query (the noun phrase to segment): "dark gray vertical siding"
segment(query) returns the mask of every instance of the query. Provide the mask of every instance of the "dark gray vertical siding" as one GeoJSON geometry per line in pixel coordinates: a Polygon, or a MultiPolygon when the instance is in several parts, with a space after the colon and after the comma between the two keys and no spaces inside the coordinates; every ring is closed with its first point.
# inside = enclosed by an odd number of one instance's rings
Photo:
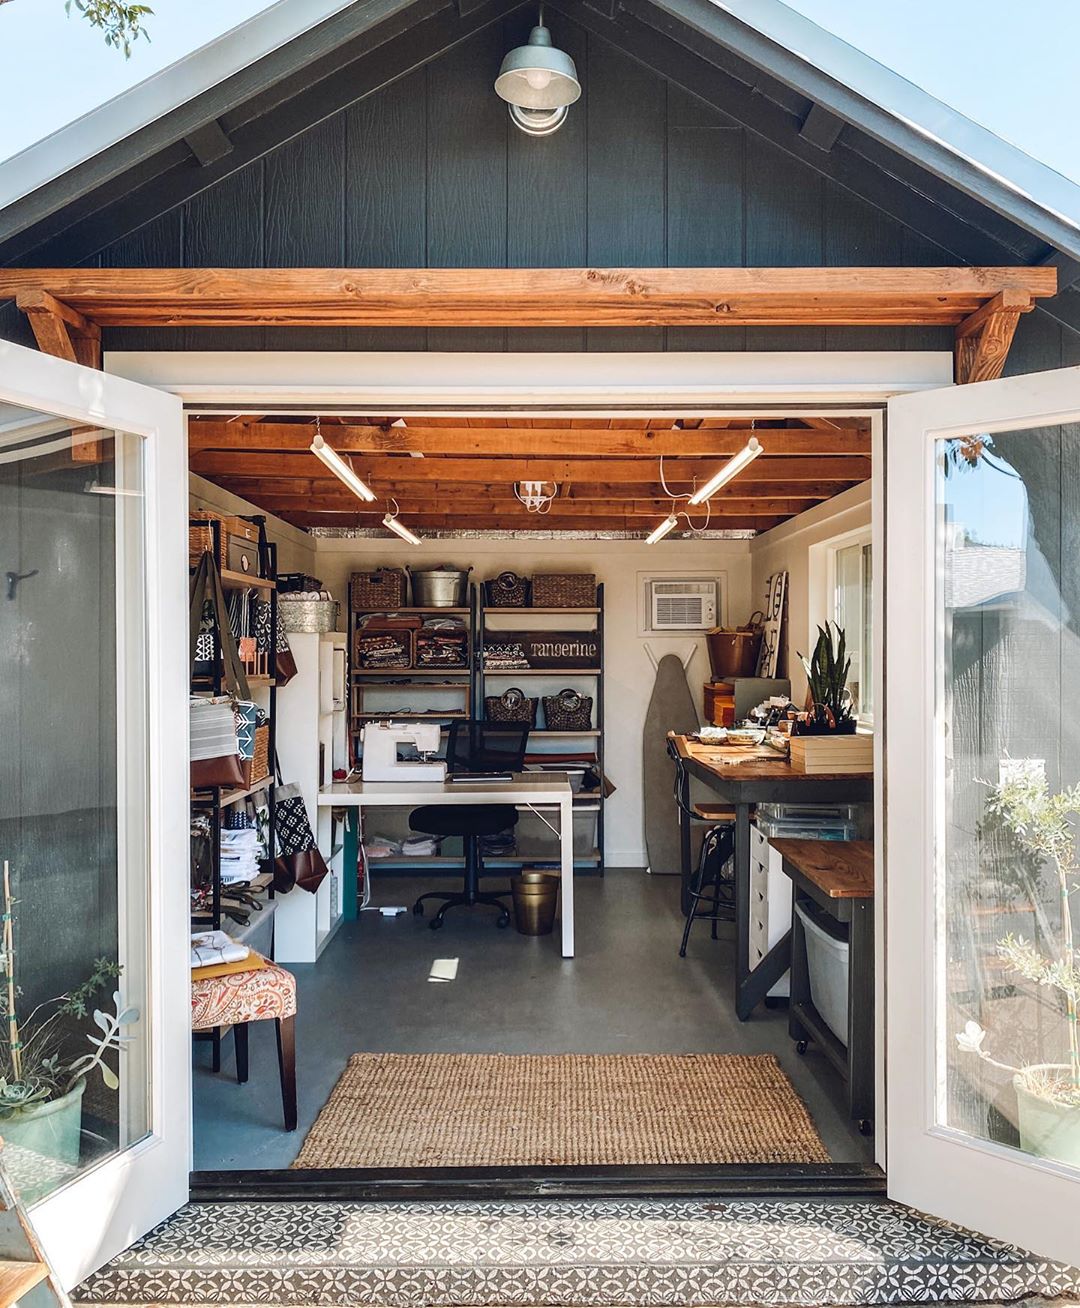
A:
{"type": "MultiPolygon", "coordinates": [[[[326,120],[100,255],[102,265],[439,267],[900,265],[956,262],[936,246],[613,47],[559,15],[552,18],[554,37],[576,60],[584,92],[564,128],[551,139],[530,139],[513,129],[491,87],[504,51],[526,38],[533,15],[521,12],[489,26],[422,68],[326,120]]],[[[719,329],[439,329],[282,329],[109,332],[105,345],[122,348],[541,350],[948,349],[952,338],[947,328],[859,329],[855,328],[719,329]]],[[[1038,313],[1022,322],[1010,372],[1057,366],[1062,354],[1061,329],[1038,313]]],[[[0,332],[27,339],[21,316],[1,309],[0,332]]]]}

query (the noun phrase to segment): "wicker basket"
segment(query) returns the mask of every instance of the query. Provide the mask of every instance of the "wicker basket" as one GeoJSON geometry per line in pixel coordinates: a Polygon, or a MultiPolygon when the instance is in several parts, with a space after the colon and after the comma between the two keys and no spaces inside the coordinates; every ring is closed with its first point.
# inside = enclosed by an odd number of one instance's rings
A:
{"type": "Polygon", "coordinates": [[[287,594],[278,597],[278,610],[279,624],[285,632],[323,633],[334,631],[336,627],[339,604],[334,600],[296,599],[287,594]]]}
{"type": "Polygon", "coordinates": [[[532,728],[536,726],[538,699],[529,697],[519,688],[508,688],[501,696],[485,696],[485,717],[488,721],[512,724],[529,724],[532,728]]]}
{"type": "Polygon", "coordinates": [[[530,582],[528,578],[520,576],[511,571],[506,571],[484,582],[486,604],[493,608],[527,607],[529,603],[530,589],[530,582]]]}
{"type": "Polygon", "coordinates": [[[571,688],[565,688],[556,695],[543,697],[543,705],[545,729],[555,731],[587,731],[592,729],[592,715],[593,697],[584,695],[571,688]]]}
{"type": "Polygon", "coordinates": [[[355,632],[354,655],[354,666],[358,669],[378,671],[388,670],[411,669],[414,664],[414,650],[415,632],[407,629],[387,629],[367,627],[355,632]],[[390,656],[384,658],[374,659],[369,652],[365,652],[364,643],[366,639],[373,636],[384,637],[392,641],[390,656]]]}
{"type": "Polygon", "coordinates": [[[350,604],[352,611],[389,611],[408,606],[406,573],[399,569],[381,569],[373,572],[357,572],[352,574],[350,585],[350,604]]]}
{"type": "Polygon", "coordinates": [[[238,537],[258,545],[259,531],[258,525],[243,518],[207,510],[193,513],[189,520],[189,567],[193,569],[197,567],[203,554],[213,550],[213,528],[210,524],[216,522],[219,526],[219,545],[217,563],[220,569],[226,569],[229,536],[238,537]]]}
{"type": "Polygon", "coordinates": [[[586,608],[595,606],[597,595],[595,574],[536,574],[532,581],[532,605],[538,608],[586,608]]]}

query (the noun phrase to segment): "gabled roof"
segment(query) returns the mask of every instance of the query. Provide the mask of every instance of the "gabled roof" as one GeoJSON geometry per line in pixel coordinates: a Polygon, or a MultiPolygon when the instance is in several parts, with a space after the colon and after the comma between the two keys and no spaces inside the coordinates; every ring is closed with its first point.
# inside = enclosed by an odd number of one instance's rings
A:
{"type": "MultiPolygon", "coordinates": [[[[933,241],[957,261],[979,264],[1055,263],[1066,288],[1080,275],[1080,189],[774,0],[548,0],[573,20],[933,241]]],[[[0,209],[0,263],[72,265],[201,191],[325,117],[419,67],[521,6],[521,0],[359,0],[240,67],[235,32],[188,57],[182,79],[161,74],[154,87],[140,87],[70,129],[83,157],[65,170],[57,137],[31,149],[3,168],[4,193],[26,192],[0,209]],[[197,92],[182,99],[184,83],[197,92]]],[[[279,37],[315,0],[281,0],[255,23],[275,18],[279,37]]],[[[1080,327],[1080,295],[1060,295],[1049,310],[1069,326],[1080,327]]],[[[318,0],[318,13],[334,9],[333,0],[318,0]]]]}

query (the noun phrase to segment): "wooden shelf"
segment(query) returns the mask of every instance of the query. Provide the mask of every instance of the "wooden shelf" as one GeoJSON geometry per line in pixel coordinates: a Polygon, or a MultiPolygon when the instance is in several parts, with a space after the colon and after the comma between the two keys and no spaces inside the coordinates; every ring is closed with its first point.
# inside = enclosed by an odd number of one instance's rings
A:
{"type": "Polygon", "coordinates": [[[219,572],[223,589],[257,589],[271,591],[276,589],[276,583],[272,580],[224,569],[219,572]]]}
{"type": "Polygon", "coordinates": [[[483,611],[486,615],[490,614],[515,616],[544,615],[598,615],[601,610],[597,607],[516,607],[483,606],[483,611]]]}
{"type": "Polygon", "coordinates": [[[468,615],[471,610],[467,607],[456,607],[434,606],[421,607],[409,606],[402,606],[398,607],[385,607],[377,609],[367,609],[351,610],[355,613],[363,615],[414,614],[456,615],[468,615]]]}
{"type": "Polygon", "coordinates": [[[48,1277],[48,1269],[44,1263],[2,1260],[0,1264],[0,1308],[8,1308],[16,1303],[48,1277]]]}
{"type": "Polygon", "coordinates": [[[585,669],[542,669],[530,668],[514,670],[494,670],[482,669],[480,675],[487,677],[511,677],[534,676],[558,677],[585,676],[599,677],[603,670],[597,668],[585,669]]]}
{"type": "MultiPolygon", "coordinates": [[[[271,774],[246,789],[227,791],[222,793],[219,800],[218,807],[223,809],[260,791],[265,790],[274,784],[274,779],[271,774]]],[[[205,806],[209,802],[210,790],[201,790],[191,793],[194,804],[205,806]]]]}
{"type": "Polygon", "coordinates": [[[379,713],[364,713],[352,715],[352,722],[375,721],[428,721],[437,722],[449,720],[467,720],[469,715],[464,711],[398,712],[384,711],[379,713]]]}
{"type": "Polygon", "coordinates": [[[546,728],[533,728],[530,734],[536,737],[599,737],[602,733],[596,728],[577,730],[561,730],[551,729],[546,728]]]}
{"type": "Polygon", "coordinates": [[[381,669],[366,669],[354,668],[351,674],[352,680],[359,680],[365,678],[396,678],[403,683],[408,682],[411,678],[418,677],[440,676],[445,678],[449,672],[459,672],[465,680],[453,683],[447,683],[457,686],[468,687],[469,668],[456,669],[442,668],[423,669],[415,668],[381,669]]]}
{"type": "MultiPolygon", "coordinates": [[[[422,687],[424,691],[443,689],[469,689],[469,681],[426,682],[422,687]]],[[[381,689],[389,692],[397,689],[399,685],[409,685],[407,678],[398,683],[392,682],[381,687],[375,686],[368,687],[369,690],[381,689]]]]}

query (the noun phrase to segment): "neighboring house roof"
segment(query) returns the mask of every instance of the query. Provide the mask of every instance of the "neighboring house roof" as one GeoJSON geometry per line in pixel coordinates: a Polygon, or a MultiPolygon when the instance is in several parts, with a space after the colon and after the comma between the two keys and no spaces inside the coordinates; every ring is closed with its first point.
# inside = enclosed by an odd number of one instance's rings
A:
{"type": "Polygon", "coordinates": [[[944,585],[944,605],[947,610],[966,610],[980,607],[1024,591],[1027,577],[1027,557],[1025,549],[960,542],[945,550],[943,571],[944,585]]]}
{"type": "MultiPolygon", "coordinates": [[[[949,261],[983,264],[1056,263],[1065,288],[1080,276],[1080,189],[775,0],[549,0],[548,8],[564,14],[934,242],[949,261]]],[[[238,31],[241,35],[272,21],[279,38],[316,12],[338,11],[268,51],[234,32],[196,52],[175,69],[166,71],[0,168],[0,263],[71,265],[83,261],[114,239],[189,198],[330,114],[443,53],[481,28],[522,7],[521,0],[358,0],[342,9],[329,0],[283,0],[238,31]]],[[[1050,303],[1049,313],[1080,330],[1080,294],[1065,294],[1050,303]]]]}

